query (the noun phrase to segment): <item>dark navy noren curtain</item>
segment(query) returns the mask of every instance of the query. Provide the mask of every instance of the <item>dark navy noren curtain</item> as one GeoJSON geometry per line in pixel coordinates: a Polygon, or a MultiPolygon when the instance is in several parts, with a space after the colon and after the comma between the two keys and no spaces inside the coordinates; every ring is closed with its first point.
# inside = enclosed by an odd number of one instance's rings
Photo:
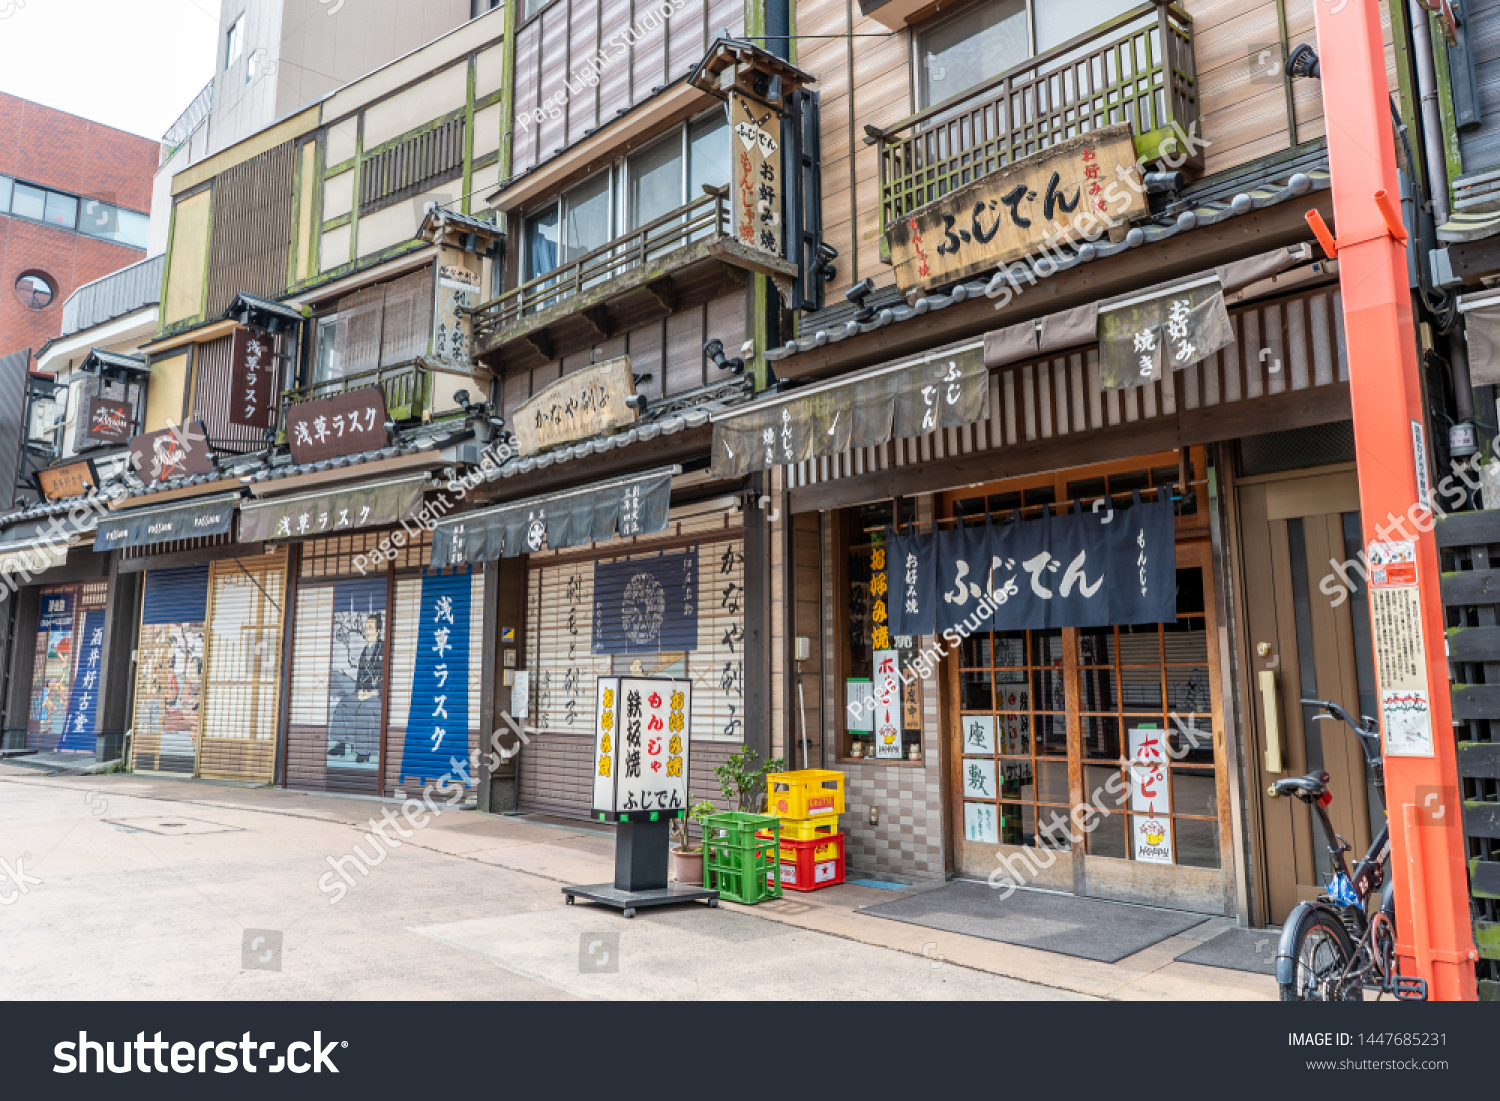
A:
{"type": "Polygon", "coordinates": [[[906,536],[887,531],[890,629],[897,636],[931,635],[946,631],[1007,630],[1108,626],[1174,621],[1176,614],[1176,579],[1173,504],[1163,493],[1158,500],[1124,509],[1058,515],[1005,525],[985,524],[906,536]]]}

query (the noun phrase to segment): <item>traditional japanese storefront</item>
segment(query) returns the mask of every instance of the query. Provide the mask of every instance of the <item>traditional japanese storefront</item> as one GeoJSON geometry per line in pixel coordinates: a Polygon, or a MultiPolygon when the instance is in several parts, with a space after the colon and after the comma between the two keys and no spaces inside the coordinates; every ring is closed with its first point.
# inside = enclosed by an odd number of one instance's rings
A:
{"type": "Polygon", "coordinates": [[[905,875],[1004,879],[1086,895],[1234,915],[1244,905],[1245,761],[1238,744],[1255,718],[1232,707],[1236,661],[1226,616],[1238,596],[1228,487],[1238,437],[1347,418],[1347,377],[1335,290],[1325,287],[1239,305],[1222,282],[1205,294],[1189,279],[1055,317],[728,411],[716,422],[715,473],[767,470],[785,490],[790,514],[779,534],[787,561],[783,639],[816,639],[806,660],[781,659],[789,674],[778,749],[794,750],[806,724],[814,760],[848,775],[850,864],[905,875]],[[1186,299],[1209,351],[1178,368],[1168,338],[1175,298],[1186,299]],[[1153,602],[1130,609],[1116,602],[1148,588],[1153,602]],[[1161,345],[1135,351],[1139,329],[1161,335],[1161,345]],[[1069,609],[1109,597],[1086,615],[1069,609]]]}
{"type": "Polygon", "coordinates": [[[258,501],[244,507],[243,537],[285,541],[289,535],[301,536],[287,545],[295,563],[296,582],[292,596],[287,736],[281,779],[292,788],[386,795],[415,791],[455,770],[451,760],[466,761],[479,740],[484,577],[470,568],[430,570],[431,536],[416,519],[428,501],[426,472],[409,473],[258,501]]]}
{"type": "Polygon", "coordinates": [[[501,560],[500,570],[522,568],[525,580],[524,635],[498,640],[507,683],[519,676],[525,688],[513,694],[512,710],[537,732],[520,753],[519,808],[570,817],[588,816],[593,779],[594,687],[597,676],[613,674],[691,678],[693,686],[691,791],[698,800],[719,794],[712,769],[744,741],[744,532],[737,499],[716,495],[672,507],[673,489],[686,493],[706,479],[668,467],[467,514],[436,529],[433,563],[501,560]]]}

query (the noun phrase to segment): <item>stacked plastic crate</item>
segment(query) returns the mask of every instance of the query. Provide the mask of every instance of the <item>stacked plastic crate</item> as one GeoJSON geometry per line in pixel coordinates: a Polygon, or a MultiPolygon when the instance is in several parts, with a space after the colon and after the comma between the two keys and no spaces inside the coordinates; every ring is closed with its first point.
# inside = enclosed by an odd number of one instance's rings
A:
{"type": "MultiPolygon", "coordinates": [[[[845,882],[845,844],[837,819],[845,810],[844,774],[829,770],[805,770],[793,772],[767,774],[768,811],[780,820],[779,854],[781,887],[799,891],[810,891],[845,882]]],[[[770,831],[761,831],[757,837],[767,839],[770,831]]]]}

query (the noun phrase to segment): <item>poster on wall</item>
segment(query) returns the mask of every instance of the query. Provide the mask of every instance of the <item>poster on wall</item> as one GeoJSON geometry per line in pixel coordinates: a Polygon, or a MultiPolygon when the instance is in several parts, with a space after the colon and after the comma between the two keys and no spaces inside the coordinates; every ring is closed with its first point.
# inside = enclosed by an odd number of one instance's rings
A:
{"type": "Polygon", "coordinates": [[[902,740],[903,712],[898,652],[891,650],[878,650],[873,653],[874,673],[873,691],[875,703],[874,723],[876,755],[877,759],[900,759],[903,754],[902,740]]]}
{"type": "Polygon", "coordinates": [[[33,737],[28,744],[41,748],[54,748],[61,743],[65,731],[75,663],[75,592],[54,592],[43,594],[37,633],[37,666],[35,670],[28,725],[33,737]]]}
{"type": "Polygon", "coordinates": [[[1165,814],[1170,812],[1170,790],[1163,730],[1154,727],[1134,727],[1129,729],[1129,754],[1130,808],[1134,813],[1165,814]]]}
{"type": "Polygon", "coordinates": [[[428,574],[423,576],[419,610],[420,617],[413,679],[400,774],[403,782],[429,783],[454,772],[453,758],[462,763],[469,755],[469,706],[470,652],[473,581],[471,571],[463,570],[444,575],[428,574]]]}
{"type": "Polygon", "coordinates": [[[998,844],[998,816],[996,806],[990,803],[965,801],[964,806],[964,833],[965,841],[990,844],[998,844]]]}
{"type": "Polygon", "coordinates": [[[993,755],[995,751],[995,732],[993,715],[963,715],[960,720],[962,735],[962,753],[966,755],[993,755]]]}
{"type": "Polygon", "coordinates": [[[1371,542],[1367,549],[1374,656],[1379,687],[1384,749],[1387,756],[1433,757],[1435,752],[1430,711],[1429,687],[1418,582],[1418,567],[1414,543],[1409,541],[1371,542]]]}
{"type": "Polygon", "coordinates": [[[157,770],[167,771],[172,760],[184,763],[189,770],[195,757],[202,686],[204,627],[202,622],[172,623],[143,623],[138,650],[138,699],[135,741],[137,757],[149,746],[154,746],[158,757],[157,770]]]}
{"type": "Polygon", "coordinates": [[[874,711],[873,690],[871,680],[864,678],[848,678],[846,682],[847,729],[851,731],[870,731],[874,729],[873,715],[874,711]]]}
{"type": "Polygon", "coordinates": [[[1143,862],[1170,864],[1174,863],[1170,819],[1166,814],[1131,815],[1133,851],[1134,859],[1143,862]]]}
{"type": "Polygon", "coordinates": [[[680,810],[688,807],[689,735],[691,716],[691,681],[672,678],[599,676],[596,687],[593,811],[604,814],[680,810]]]}
{"type": "Polygon", "coordinates": [[[331,770],[373,771],[378,768],[382,720],[382,694],[384,683],[387,584],[384,578],[357,578],[341,581],[334,587],[334,610],[328,690],[327,767],[331,770]]]}

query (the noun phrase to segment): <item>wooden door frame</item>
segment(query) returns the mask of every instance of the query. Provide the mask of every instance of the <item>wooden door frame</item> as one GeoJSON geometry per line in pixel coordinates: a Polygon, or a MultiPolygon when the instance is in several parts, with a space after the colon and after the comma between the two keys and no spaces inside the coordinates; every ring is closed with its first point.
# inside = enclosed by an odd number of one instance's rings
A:
{"type": "MultiPolygon", "coordinates": [[[[1271,920],[1269,858],[1266,845],[1266,824],[1259,781],[1265,745],[1262,728],[1256,717],[1260,705],[1252,674],[1256,669],[1255,640],[1250,637],[1245,542],[1248,533],[1242,511],[1242,490],[1290,480],[1346,473],[1357,470],[1351,461],[1246,477],[1239,476],[1230,461],[1222,465],[1222,489],[1227,503],[1225,547],[1232,602],[1232,677],[1240,702],[1238,721],[1243,814],[1249,865],[1245,874],[1249,895],[1249,923],[1254,927],[1265,927],[1271,920]]],[[[1290,719],[1295,718],[1300,731],[1300,710],[1292,717],[1285,705],[1288,693],[1281,691],[1284,754],[1288,755],[1286,773],[1292,775],[1290,719]]],[[[1290,670],[1300,687],[1300,669],[1290,670]]],[[[1303,751],[1300,737],[1295,748],[1298,755],[1303,751]]]]}

